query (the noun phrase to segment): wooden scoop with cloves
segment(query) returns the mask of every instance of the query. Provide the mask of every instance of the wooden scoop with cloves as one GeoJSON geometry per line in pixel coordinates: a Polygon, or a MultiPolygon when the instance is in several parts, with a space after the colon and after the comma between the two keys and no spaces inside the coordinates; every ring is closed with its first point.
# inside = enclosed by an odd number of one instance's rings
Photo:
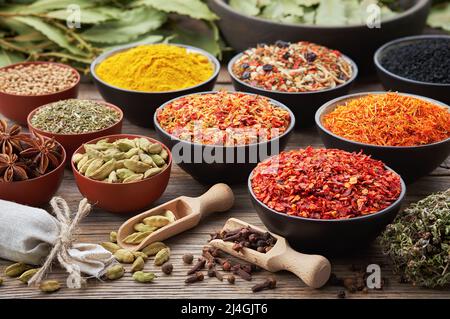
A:
{"type": "Polygon", "coordinates": [[[210,245],[236,257],[256,265],[268,271],[275,272],[282,270],[290,271],[300,278],[307,285],[313,288],[321,288],[328,280],[331,273],[331,267],[330,263],[325,257],[318,255],[309,255],[300,253],[292,249],[284,238],[278,235],[263,230],[235,218],[231,218],[226,223],[221,232],[219,233],[211,240],[210,245]]]}

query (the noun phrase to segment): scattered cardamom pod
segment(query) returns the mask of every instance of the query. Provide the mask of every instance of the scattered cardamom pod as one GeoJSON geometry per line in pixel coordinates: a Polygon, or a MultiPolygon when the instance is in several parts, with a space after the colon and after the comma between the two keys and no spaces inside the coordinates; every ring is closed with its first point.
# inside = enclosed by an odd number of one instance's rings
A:
{"type": "Polygon", "coordinates": [[[140,257],[145,261],[149,260],[148,259],[148,257],[145,253],[138,251],[134,251],[132,252],[135,257],[136,258],[140,257]]]}
{"type": "Polygon", "coordinates": [[[39,268],[33,268],[35,269],[30,269],[21,274],[18,279],[25,284],[27,284],[30,279],[39,271],[39,268]]]}
{"type": "Polygon", "coordinates": [[[124,267],[120,264],[116,264],[107,269],[105,276],[110,280],[116,280],[124,276],[125,271],[124,267]]]}
{"type": "Polygon", "coordinates": [[[156,216],[151,216],[144,219],[143,221],[146,225],[160,228],[161,227],[165,226],[170,223],[170,220],[166,217],[158,215],[154,215],[156,216]]]}
{"type": "Polygon", "coordinates": [[[61,288],[59,282],[55,280],[47,280],[40,283],[39,288],[42,292],[48,293],[52,293],[57,291],[61,288]]]}
{"type": "Polygon", "coordinates": [[[150,235],[154,231],[148,231],[146,232],[136,232],[132,234],[131,234],[124,239],[124,242],[128,244],[138,244],[140,243],[150,235]]]}
{"type": "Polygon", "coordinates": [[[175,215],[172,211],[168,210],[164,210],[166,211],[164,212],[163,216],[169,219],[170,223],[174,222],[176,220],[176,216],[175,215]]]}
{"type": "Polygon", "coordinates": [[[143,223],[139,223],[134,225],[134,230],[138,232],[152,232],[158,229],[157,228],[157,227],[150,226],[146,225],[143,223]]]}
{"type": "Polygon", "coordinates": [[[114,253],[114,257],[120,262],[122,263],[129,264],[133,263],[135,259],[134,255],[129,251],[124,249],[119,249],[114,253]]]}
{"type": "Polygon", "coordinates": [[[21,263],[16,263],[9,266],[5,269],[5,275],[9,277],[17,277],[21,275],[26,271],[32,268],[32,266],[19,262],[21,263]]]}
{"type": "Polygon", "coordinates": [[[164,243],[160,242],[155,242],[145,247],[142,251],[144,253],[148,256],[153,256],[157,254],[158,252],[167,247],[164,243]]]}
{"type": "Polygon", "coordinates": [[[116,244],[112,242],[104,242],[100,244],[101,246],[113,254],[117,252],[117,251],[121,249],[121,247],[116,244]]]}
{"type": "Polygon", "coordinates": [[[170,249],[168,248],[164,248],[157,253],[155,257],[154,263],[156,266],[160,266],[162,265],[170,259],[170,249]]]}
{"type": "Polygon", "coordinates": [[[113,243],[117,243],[117,232],[113,231],[111,232],[110,233],[110,241],[113,243]]]}
{"type": "Polygon", "coordinates": [[[133,274],[133,278],[136,282],[143,283],[148,283],[153,281],[156,277],[154,273],[147,273],[142,271],[138,271],[133,274]]]}
{"type": "Polygon", "coordinates": [[[131,272],[133,272],[133,273],[138,271],[142,271],[144,269],[145,263],[144,259],[140,256],[136,258],[131,268],[131,272]]]}

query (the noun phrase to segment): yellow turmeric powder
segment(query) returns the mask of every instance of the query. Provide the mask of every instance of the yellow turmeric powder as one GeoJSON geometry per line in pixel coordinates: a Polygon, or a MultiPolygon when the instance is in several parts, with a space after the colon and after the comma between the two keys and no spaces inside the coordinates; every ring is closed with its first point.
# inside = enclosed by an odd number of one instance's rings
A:
{"type": "Polygon", "coordinates": [[[178,90],[195,86],[209,79],[212,75],[214,71],[214,66],[206,56],[195,52],[188,52],[185,48],[173,45],[165,44],[157,44],[153,45],[142,45],[113,55],[107,58],[98,65],[95,71],[99,78],[111,85],[121,88],[130,90],[150,92],[158,92],[178,90]]]}

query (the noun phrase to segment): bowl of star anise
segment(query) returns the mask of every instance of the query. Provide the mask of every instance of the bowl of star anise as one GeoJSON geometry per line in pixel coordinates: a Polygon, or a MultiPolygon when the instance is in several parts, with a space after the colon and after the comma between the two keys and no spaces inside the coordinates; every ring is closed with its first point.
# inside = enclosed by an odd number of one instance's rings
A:
{"type": "Polygon", "coordinates": [[[30,206],[40,206],[46,204],[57,191],[63,179],[66,155],[64,148],[59,143],[52,139],[39,135],[22,133],[20,126],[16,125],[9,126],[5,120],[1,119],[0,122],[0,199],[11,201],[30,206]]]}

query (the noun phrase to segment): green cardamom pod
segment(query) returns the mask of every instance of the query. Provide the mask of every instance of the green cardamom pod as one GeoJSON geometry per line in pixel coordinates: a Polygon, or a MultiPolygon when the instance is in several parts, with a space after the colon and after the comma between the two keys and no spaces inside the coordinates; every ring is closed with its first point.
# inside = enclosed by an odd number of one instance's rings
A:
{"type": "Polygon", "coordinates": [[[139,257],[136,258],[131,268],[131,272],[133,272],[133,273],[138,271],[142,271],[144,268],[145,262],[143,258],[139,256],[139,257]]]}
{"type": "Polygon", "coordinates": [[[176,216],[175,215],[172,211],[168,210],[165,210],[164,214],[162,215],[165,217],[169,219],[171,223],[175,221],[176,220],[176,216]]]}
{"type": "Polygon", "coordinates": [[[140,257],[145,261],[149,260],[148,259],[148,257],[145,253],[138,251],[134,251],[132,252],[135,257],[136,258],[140,257]]]}
{"type": "Polygon", "coordinates": [[[47,280],[40,283],[39,288],[42,292],[48,293],[52,293],[57,291],[61,288],[59,282],[55,280],[47,280]]]}
{"type": "Polygon", "coordinates": [[[86,154],[79,154],[82,156],[78,161],[76,164],[77,166],[77,168],[80,172],[81,170],[81,169],[89,160],[89,156],[86,154]]]}
{"type": "Polygon", "coordinates": [[[115,280],[120,278],[124,276],[125,270],[123,266],[119,264],[118,264],[108,268],[105,275],[110,280],[115,280]]]}
{"type": "Polygon", "coordinates": [[[112,242],[104,242],[100,244],[101,246],[113,254],[122,248],[116,244],[112,242]]]}
{"type": "Polygon", "coordinates": [[[149,166],[154,167],[157,165],[153,162],[152,157],[147,154],[140,154],[139,157],[142,162],[149,165],[149,166]]]}
{"type": "MultiPolygon", "coordinates": [[[[108,161],[92,172],[90,176],[87,176],[88,172],[86,172],[86,176],[91,178],[95,180],[104,180],[104,179],[109,177],[110,173],[114,170],[115,163],[115,159],[111,159],[113,160],[108,161]]],[[[103,164],[103,159],[102,162],[103,164]]]]}
{"type": "Polygon", "coordinates": [[[120,151],[125,152],[126,152],[136,147],[135,143],[133,140],[127,139],[119,139],[121,140],[117,140],[113,143],[119,148],[120,151]]]}
{"type": "Polygon", "coordinates": [[[152,145],[151,143],[148,139],[144,138],[140,138],[136,140],[135,141],[137,146],[142,150],[146,152],[148,152],[148,148],[152,145]]]}
{"type": "Polygon", "coordinates": [[[155,257],[154,263],[156,266],[160,266],[162,265],[169,260],[170,256],[170,249],[168,248],[164,248],[157,253],[155,257]]]}
{"type": "Polygon", "coordinates": [[[151,157],[155,164],[159,167],[164,166],[162,165],[166,164],[163,158],[160,156],[156,154],[152,154],[151,157]]]}
{"type": "Polygon", "coordinates": [[[160,242],[155,242],[145,247],[142,251],[144,253],[148,256],[152,256],[156,255],[159,251],[167,247],[164,243],[160,242]]]}
{"type": "Polygon", "coordinates": [[[170,222],[170,220],[166,217],[158,215],[154,215],[156,216],[151,216],[144,219],[143,221],[146,225],[160,228],[161,227],[168,225],[170,222]]]}
{"type": "MultiPolygon", "coordinates": [[[[90,165],[95,159],[96,158],[90,158],[78,169],[80,173],[84,175],[86,171],[90,165]]],[[[80,161],[79,165],[80,165],[82,161],[80,161]]]]}
{"type": "Polygon", "coordinates": [[[77,153],[78,154],[74,154],[72,158],[73,163],[76,165],[81,161],[81,159],[85,157],[85,154],[77,153]]]}
{"type": "Polygon", "coordinates": [[[162,150],[163,149],[161,144],[157,143],[153,143],[155,144],[151,144],[147,149],[148,153],[153,154],[159,154],[162,150]]]}
{"type": "Polygon", "coordinates": [[[107,179],[107,182],[110,183],[117,183],[118,181],[117,173],[114,171],[112,171],[109,175],[107,179]]]}
{"type": "Polygon", "coordinates": [[[39,268],[33,268],[35,269],[30,269],[21,274],[18,279],[25,284],[27,284],[30,279],[39,271],[39,268]]]}
{"type": "Polygon", "coordinates": [[[130,176],[129,176],[123,180],[123,183],[127,183],[139,181],[143,179],[144,175],[142,174],[134,174],[130,176]]]}
{"type": "Polygon", "coordinates": [[[98,159],[98,158],[96,159],[90,163],[89,167],[86,169],[85,176],[87,177],[91,177],[104,163],[103,159],[98,159]]]}
{"type": "Polygon", "coordinates": [[[138,271],[133,274],[133,278],[136,282],[143,283],[148,283],[153,281],[156,277],[154,273],[146,273],[142,271],[138,271]]]}
{"type": "Polygon", "coordinates": [[[134,175],[134,172],[128,169],[124,168],[119,168],[121,169],[117,169],[116,173],[118,178],[122,180],[124,180],[130,176],[134,175]]]}
{"type": "Polygon", "coordinates": [[[110,241],[113,243],[117,243],[117,232],[113,231],[111,231],[110,234],[110,241]]]}
{"type": "Polygon", "coordinates": [[[33,268],[31,266],[24,263],[16,263],[9,266],[5,269],[5,275],[9,277],[17,277],[21,275],[26,271],[33,268]]]}
{"type": "Polygon", "coordinates": [[[169,156],[168,152],[164,149],[163,148],[159,155],[160,157],[164,159],[164,161],[167,161],[169,156]]]}
{"type": "Polygon", "coordinates": [[[148,178],[158,174],[162,171],[162,169],[158,167],[153,167],[155,168],[151,168],[147,170],[144,174],[144,178],[148,178]]]}
{"type": "Polygon", "coordinates": [[[134,225],[134,230],[138,232],[146,232],[153,231],[157,230],[157,227],[151,226],[146,225],[142,223],[139,223],[134,225]]]}
{"type": "Polygon", "coordinates": [[[131,149],[124,154],[124,158],[126,159],[130,159],[132,157],[136,155],[138,155],[140,149],[138,148],[133,148],[131,149]]]}
{"type": "Polygon", "coordinates": [[[138,244],[140,243],[152,233],[154,232],[152,231],[148,231],[146,232],[138,232],[131,234],[124,239],[124,242],[128,244],[138,244]]]}
{"type": "Polygon", "coordinates": [[[114,253],[114,257],[120,262],[122,263],[129,264],[133,263],[135,258],[133,254],[129,251],[124,249],[119,249],[114,253]]]}

